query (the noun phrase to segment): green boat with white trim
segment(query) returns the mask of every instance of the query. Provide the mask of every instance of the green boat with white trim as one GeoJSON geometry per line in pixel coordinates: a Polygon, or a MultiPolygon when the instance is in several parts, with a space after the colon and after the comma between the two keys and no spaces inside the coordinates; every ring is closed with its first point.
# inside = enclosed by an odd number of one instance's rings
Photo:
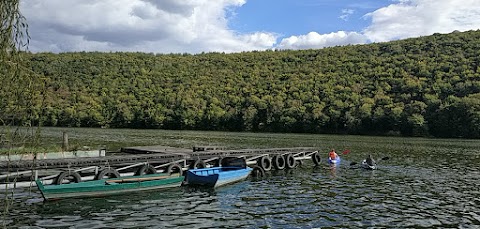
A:
{"type": "Polygon", "coordinates": [[[38,188],[46,201],[53,200],[73,198],[94,197],[112,195],[116,195],[125,193],[169,188],[180,187],[185,177],[175,173],[170,175],[163,173],[158,173],[156,174],[150,174],[138,176],[133,176],[89,181],[56,185],[44,185],[41,180],[37,179],[36,182],[38,188]]]}

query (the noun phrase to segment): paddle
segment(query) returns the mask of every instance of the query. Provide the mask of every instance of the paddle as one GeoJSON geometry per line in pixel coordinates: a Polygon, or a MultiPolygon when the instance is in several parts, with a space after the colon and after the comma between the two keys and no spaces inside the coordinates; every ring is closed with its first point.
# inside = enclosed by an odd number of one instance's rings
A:
{"type": "Polygon", "coordinates": [[[382,158],[381,157],[380,161],[387,160],[390,158],[387,156],[382,158]]]}
{"type": "Polygon", "coordinates": [[[351,152],[350,151],[350,150],[347,149],[343,151],[342,154],[345,155],[351,152]]]}

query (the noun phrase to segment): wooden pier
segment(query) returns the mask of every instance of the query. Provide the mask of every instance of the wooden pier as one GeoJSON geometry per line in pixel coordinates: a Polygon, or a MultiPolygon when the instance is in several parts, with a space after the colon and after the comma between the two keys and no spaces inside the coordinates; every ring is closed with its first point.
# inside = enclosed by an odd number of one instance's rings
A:
{"type": "Polygon", "coordinates": [[[183,171],[194,168],[201,168],[219,166],[232,158],[244,158],[247,165],[261,170],[261,174],[272,170],[293,169],[304,160],[312,160],[314,164],[318,165],[320,161],[320,155],[312,148],[280,148],[227,150],[222,147],[208,146],[196,146],[191,149],[177,148],[165,146],[141,146],[123,148],[118,152],[113,152],[102,154],[106,156],[47,159],[35,156],[28,160],[18,160],[0,161],[0,183],[19,187],[19,182],[27,182],[30,186],[35,179],[40,179],[46,183],[60,184],[67,182],[80,182],[85,180],[102,179],[106,177],[112,178],[127,175],[140,175],[161,172],[169,173],[183,171]]]}

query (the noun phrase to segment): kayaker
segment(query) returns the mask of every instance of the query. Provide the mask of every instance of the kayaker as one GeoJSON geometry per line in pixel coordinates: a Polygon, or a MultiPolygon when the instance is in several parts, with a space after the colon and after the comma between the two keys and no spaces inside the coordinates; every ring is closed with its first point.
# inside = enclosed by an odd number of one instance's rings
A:
{"type": "Polygon", "coordinates": [[[369,154],[365,160],[365,161],[369,166],[373,166],[377,164],[376,163],[372,156],[372,155],[369,154]]]}
{"type": "Polygon", "coordinates": [[[332,149],[329,153],[329,159],[333,161],[334,160],[336,160],[338,156],[336,152],[335,153],[335,149],[332,149]]]}

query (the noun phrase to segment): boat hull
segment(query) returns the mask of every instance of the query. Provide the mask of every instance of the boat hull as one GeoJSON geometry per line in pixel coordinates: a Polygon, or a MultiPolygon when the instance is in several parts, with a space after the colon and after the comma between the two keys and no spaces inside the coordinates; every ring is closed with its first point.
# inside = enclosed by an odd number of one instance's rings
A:
{"type": "Polygon", "coordinates": [[[149,174],[151,175],[136,176],[107,179],[66,184],[56,185],[50,185],[44,186],[40,180],[36,180],[37,186],[42,194],[42,195],[46,201],[53,200],[73,198],[93,197],[113,195],[117,195],[126,193],[159,189],[178,187],[182,184],[184,177],[177,174],[173,175],[169,175],[149,174]]]}
{"type": "Polygon", "coordinates": [[[252,171],[252,168],[246,167],[247,168],[231,167],[211,167],[213,168],[196,169],[188,170],[186,176],[186,183],[190,185],[198,185],[214,187],[218,187],[246,179],[252,171]]]}

